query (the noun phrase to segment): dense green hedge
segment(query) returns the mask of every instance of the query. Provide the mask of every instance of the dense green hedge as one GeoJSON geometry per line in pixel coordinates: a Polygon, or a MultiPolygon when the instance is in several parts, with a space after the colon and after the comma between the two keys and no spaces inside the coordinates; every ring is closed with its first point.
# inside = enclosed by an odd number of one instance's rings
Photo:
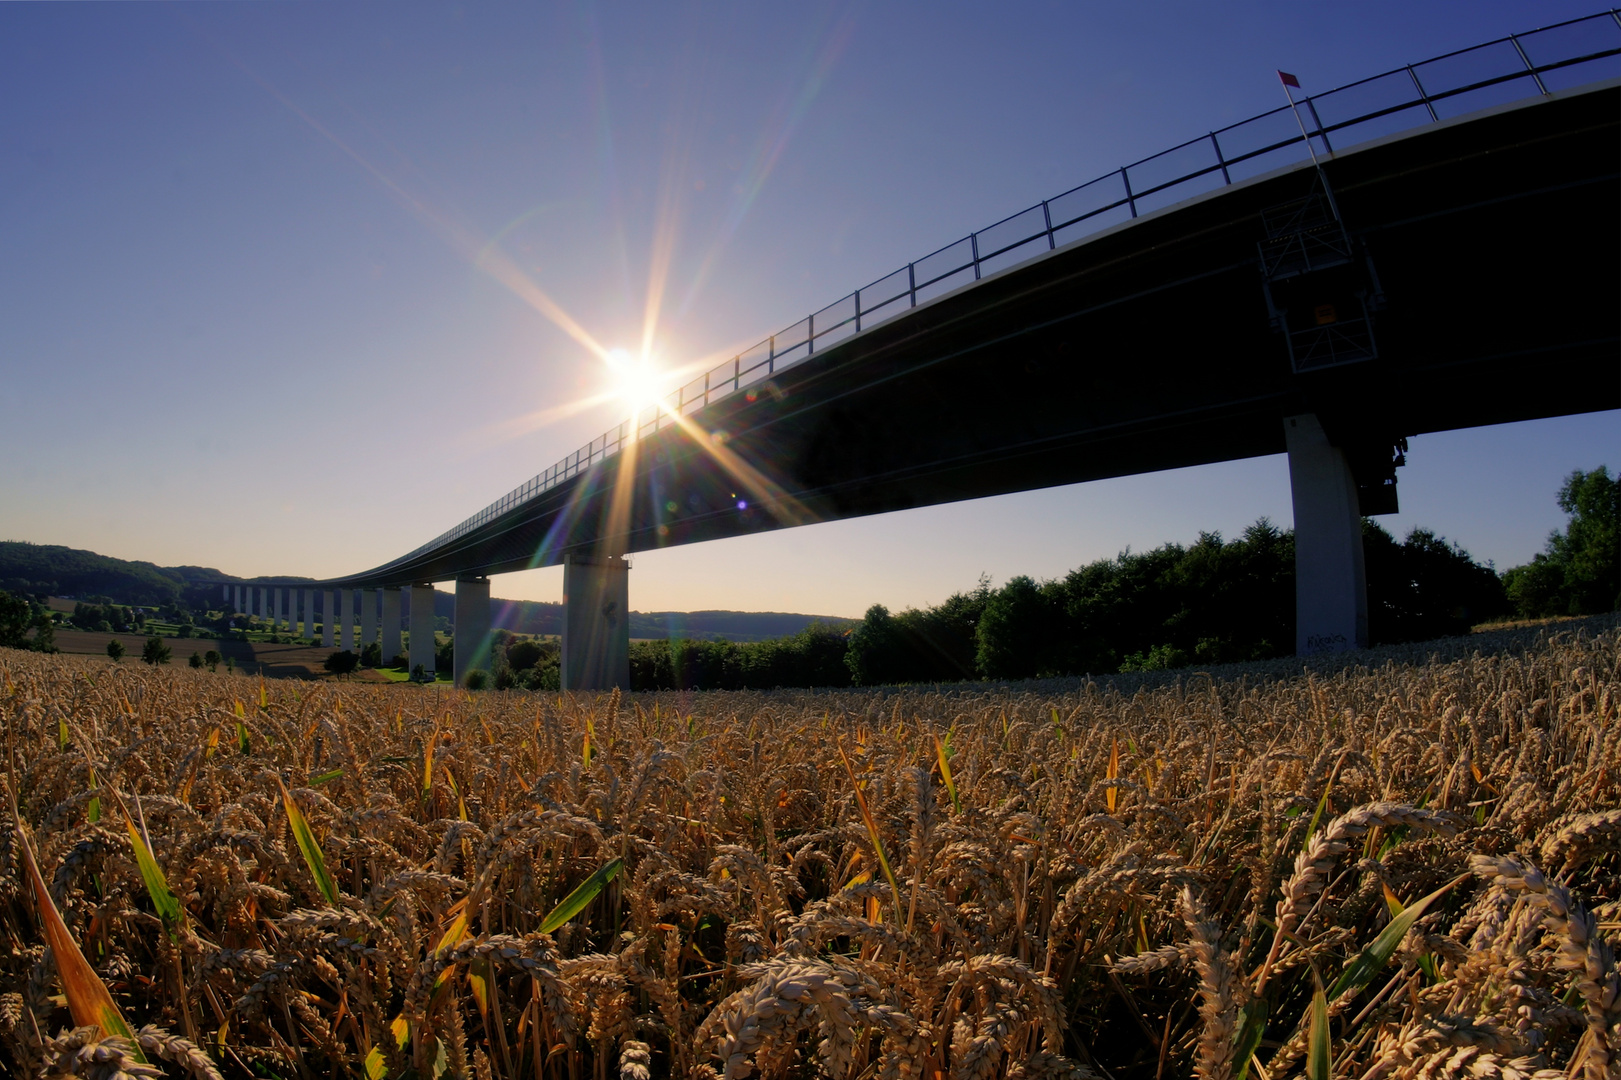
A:
{"type": "Polygon", "coordinates": [[[637,690],[691,689],[764,689],[776,687],[839,687],[851,685],[851,671],[846,662],[848,643],[846,632],[816,622],[795,635],[759,642],[697,641],[680,639],[634,642],[630,648],[631,687],[637,690]]]}

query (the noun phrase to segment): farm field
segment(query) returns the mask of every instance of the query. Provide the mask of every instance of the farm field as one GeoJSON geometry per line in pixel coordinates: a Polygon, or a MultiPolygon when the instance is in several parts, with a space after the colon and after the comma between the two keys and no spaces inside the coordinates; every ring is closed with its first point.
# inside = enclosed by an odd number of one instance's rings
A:
{"type": "Polygon", "coordinates": [[[0,1043],[16,1072],[107,1075],[139,1053],[175,1075],[550,1077],[1048,1077],[1608,1077],[1621,1067],[1621,996],[1611,947],[1621,913],[1621,636],[1613,620],[1512,631],[1493,640],[1384,650],[1366,666],[1299,674],[1299,661],[1198,675],[947,689],[583,695],[411,693],[365,684],[248,678],[75,657],[0,651],[0,701],[16,815],[0,853],[9,952],[0,955],[0,1043]],[[133,1045],[75,1024],[129,1027],[133,1045]]]}
{"type": "MultiPolygon", "coordinates": [[[[310,644],[273,644],[268,642],[194,638],[163,637],[163,642],[172,650],[171,664],[185,665],[193,653],[204,654],[211,649],[234,661],[238,671],[277,679],[286,678],[315,679],[329,677],[322,666],[333,650],[310,644]]],[[[124,644],[126,654],[123,664],[138,663],[147,635],[66,629],[56,629],[55,643],[62,653],[105,658],[108,641],[115,638],[124,644]]]]}

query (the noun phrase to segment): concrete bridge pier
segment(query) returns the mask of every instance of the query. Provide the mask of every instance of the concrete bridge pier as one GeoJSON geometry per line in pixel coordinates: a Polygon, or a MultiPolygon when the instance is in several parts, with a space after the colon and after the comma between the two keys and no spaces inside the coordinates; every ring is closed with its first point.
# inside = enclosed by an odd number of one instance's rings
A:
{"type": "Polygon", "coordinates": [[[323,590],[322,595],[322,643],[324,648],[334,648],[336,643],[335,633],[336,629],[335,592],[331,590],[323,590]]]}
{"type": "Polygon", "coordinates": [[[316,593],[314,589],[307,589],[303,591],[304,615],[304,624],[302,634],[303,639],[313,641],[315,636],[316,615],[315,613],[316,605],[315,601],[316,593]]]}
{"type": "Polygon", "coordinates": [[[489,670],[491,622],[490,605],[490,583],[487,577],[457,579],[455,589],[454,628],[454,679],[457,686],[464,685],[467,673],[473,669],[489,670]]]}
{"type": "Polygon", "coordinates": [[[286,612],[288,633],[295,638],[299,636],[300,631],[299,626],[299,590],[295,588],[290,588],[286,590],[287,604],[286,612]]]}
{"type": "Polygon", "coordinates": [[[628,579],[629,563],[621,556],[586,556],[569,554],[564,556],[564,624],[562,638],[560,682],[564,690],[605,690],[617,687],[629,690],[628,579]]]}
{"type": "Polygon", "coordinates": [[[431,676],[435,671],[434,609],[434,590],[431,583],[412,584],[410,593],[409,662],[412,672],[419,665],[431,676]]]}
{"type": "Polygon", "coordinates": [[[368,590],[364,589],[359,592],[361,628],[360,646],[363,649],[375,641],[377,628],[376,619],[376,590],[368,590]]]}
{"type": "Polygon", "coordinates": [[[355,596],[354,589],[346,587],[340,590],[340,648],[345,651],[353,651],[355,647],[355,596]]]}
{"type": "Polygon", "coordinates": [[[273,629],[279,632],[282,627],[284,614],[286,589],[276,588],[273,591],[273,629]]]}
{"type": "Polygon", "coordinates": [[[269,605],[269,595],[270,591],[268,587],[260,587],[258,591],[258,603],[257,614],[262,619],[266,619],[270,616],[269,605]]]}
{"type": "Polygon", "coordinates": [[[385,665],[403,652],[401,640],[401,593],[398,587],[391,588],[385,587],[382,591],[382,610],[380,628],[380,642],[382,661],[385,665]]]}
{"type": "Polygon", "coordinates": [[[1290,470],[1294,522],[1297,656],[1367,647],[1368,640],[1368,611],[1358,485],[1343,450],[1331,444],[1315,413],[1286,417],[1284,423],[1290,470]]]}

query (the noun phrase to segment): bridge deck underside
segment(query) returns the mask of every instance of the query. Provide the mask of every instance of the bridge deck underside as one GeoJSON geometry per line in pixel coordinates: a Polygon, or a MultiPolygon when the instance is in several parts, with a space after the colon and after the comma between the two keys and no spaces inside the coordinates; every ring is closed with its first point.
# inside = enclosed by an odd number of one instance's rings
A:
{"type": "Polygon", "coordinates": [[[1015,267],[841,343],[777,375],[775,391],[724,400],[692,416],[692,431],[670,429],[439,550],[349,580],[356,585],[396,584],[557,564],[569,551],[634,551],[1010,492],[1284,452],[1282,416],[1315,411],[1336,440],[1372,440],[1621,407],[1618,367],[1618,89],[1610,86],[1443,125],[1339,156],[1326,166],[1347,226],[1371,256],[1386,303],[1374,316],[1378,359],[1297,375],[1266,308],[1257,249],[1264,210],[1309,194],[1315,177],[1309,166],[1228,188],[1015,267]],[[721,454],[706,445],[712,432],[726,433],[721,454]]]}

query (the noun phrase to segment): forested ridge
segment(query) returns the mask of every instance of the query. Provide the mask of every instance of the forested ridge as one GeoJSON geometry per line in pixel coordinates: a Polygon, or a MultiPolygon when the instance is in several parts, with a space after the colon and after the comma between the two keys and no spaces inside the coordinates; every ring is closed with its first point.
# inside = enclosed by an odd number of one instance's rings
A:
{"type": "Polygon", "coordinates": [[[105,598],[126,604],[155,606],[182,598],[186,591],[204,581],[220,581],[227,577],[215,569],[200,567],[160,567],[150,562],[125,560],[60,545],[44,545],[18,541],[0,541],[0,586],[14,593],[105,598]]]}

